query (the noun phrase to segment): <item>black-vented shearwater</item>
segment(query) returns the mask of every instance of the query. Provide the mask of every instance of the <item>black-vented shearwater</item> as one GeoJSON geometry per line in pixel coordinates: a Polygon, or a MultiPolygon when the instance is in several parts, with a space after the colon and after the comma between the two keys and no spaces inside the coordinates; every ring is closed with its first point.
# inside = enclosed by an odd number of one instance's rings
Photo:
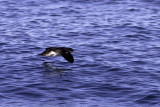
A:
{"type": "Polygon", "coordinates": [[[38,55],[48,56],[52,57],[60,55],[64,57],[68,62],[73,63],[74,61],[74,59],[71,53],[71,52],[75,52],[74,51],[72,48],[64,47],[48,47],[50,48],[46,48],[46,50],[40,54],[38,55]]]}

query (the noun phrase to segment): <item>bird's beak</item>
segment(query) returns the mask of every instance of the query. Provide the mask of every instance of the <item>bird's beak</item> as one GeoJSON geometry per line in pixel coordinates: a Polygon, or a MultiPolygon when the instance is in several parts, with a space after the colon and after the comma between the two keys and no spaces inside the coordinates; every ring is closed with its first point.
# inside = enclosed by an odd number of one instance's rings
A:
{"type": "Polygon", "coordinates": [[[43,53],[41,53],[37,55],[42,55],[43,57],[43,53]]]}

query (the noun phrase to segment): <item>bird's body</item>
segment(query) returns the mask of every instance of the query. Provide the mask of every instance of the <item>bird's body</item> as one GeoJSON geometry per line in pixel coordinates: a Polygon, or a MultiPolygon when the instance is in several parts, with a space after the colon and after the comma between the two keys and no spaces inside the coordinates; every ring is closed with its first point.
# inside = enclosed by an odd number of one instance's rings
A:
{"type": "Polygon", "coordinates": [[[52,57],[60,55],[64,57],[68,62],[73,63],[74,61],[74,59],[71,53],[71,52],[75,52],[74,51],[72,48],[64,47],[48,47],[50,48],[46,48],[46,50],[42,53],[38,55],[48,56],[52,57]]]}

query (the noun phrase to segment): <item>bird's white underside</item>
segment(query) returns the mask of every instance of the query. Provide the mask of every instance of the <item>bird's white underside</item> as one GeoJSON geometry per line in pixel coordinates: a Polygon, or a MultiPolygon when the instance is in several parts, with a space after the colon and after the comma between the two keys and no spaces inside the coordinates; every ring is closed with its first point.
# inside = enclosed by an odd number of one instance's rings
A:
{"type": "Polygon", "coordinates": [[[45,56],[54,56],[52,57],[59,55],[59,53],[57,52],[51,51],[45,56]]]}

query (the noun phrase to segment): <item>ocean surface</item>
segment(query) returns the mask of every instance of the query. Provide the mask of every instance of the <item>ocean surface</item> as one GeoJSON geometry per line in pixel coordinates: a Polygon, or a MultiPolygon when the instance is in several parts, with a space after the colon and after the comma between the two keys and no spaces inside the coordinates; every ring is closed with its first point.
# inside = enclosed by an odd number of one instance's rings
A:
{"type": "Polygon", "coordinates": [[[160,107],[160,0],[0,0],[0,107],[160,107]],[[48,47],[52,47],[55,46],[71,47],[76,51],[73,55],[75,60],[74,64],[68,63],[62,56],[50,57],[39,56],[38,54],[42,52],[48,47]]]}

